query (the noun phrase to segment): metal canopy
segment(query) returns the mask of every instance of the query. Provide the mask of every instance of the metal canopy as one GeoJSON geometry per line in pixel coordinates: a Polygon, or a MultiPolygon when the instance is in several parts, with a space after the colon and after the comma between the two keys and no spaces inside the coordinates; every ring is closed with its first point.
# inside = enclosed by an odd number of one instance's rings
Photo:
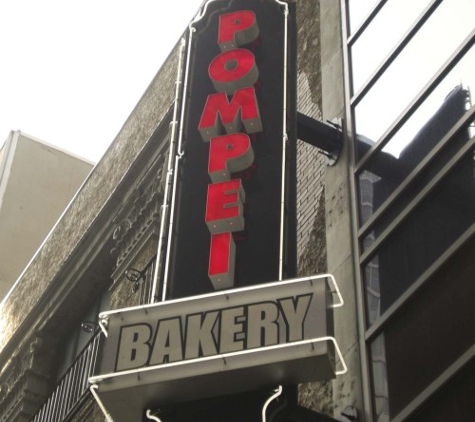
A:
{"type": "Polygon", "coordinates": [[[140,419],[144,409],[243,392],[273,388],[277,385],[288,385],[334,378],[336,374],[336,355],[346,369],[342,356],[332,335],[333,308],[343,304],[338,288],[331,274],[277,282],[137,307],[101,313],[102,324],[107,323],[108,331],[101,347],[99,374],[90,378],[100,400],[115,422],[127,422],[140,419]],[[179,327],[179,342],[173,344],[173,334],[170,327],[179,327]],[[216,319],[206,333],[206,315],[216,319]],[[197,315],[201,315],[201,326],[196,327],[197,315]],[[199,332],[199,341],[193,331],[187,330],[191,327],[199,332]],[[163,326],[169,326],[164,338],[163,326]],[[162,361],[156,360],[165,351],[162,361]],[[199,350],[198,357],[192,354],[199,350]],[[213,344],[207,343],[213,337],[213,344]],[[335,304],[332,295],[337,299],[335,304]]]}
{"type": "Polygon", "coordinates": [[[312,349],[312,344],[291,347],[286,350],[272,351],[260,351],[253,356],[256,364],[250,365],[237,356],[229,358],[215,358],[211,365],[184,366],[180,377],[176,378],[175,367],[164,370],[156,369],[142,373],[125,375],[119,380],[112,382],[105,381],[99,384],[98,395],[115,422],[127,422],[141,420],[144,409],[202,399],[253,390],[270,389],[285,379],[288,384],[335,378],[333,360],[328,357],[329,345],[322,343],[312,349]],[[117,389],[117,383],[122,384],[121,388],[117,389]]]}

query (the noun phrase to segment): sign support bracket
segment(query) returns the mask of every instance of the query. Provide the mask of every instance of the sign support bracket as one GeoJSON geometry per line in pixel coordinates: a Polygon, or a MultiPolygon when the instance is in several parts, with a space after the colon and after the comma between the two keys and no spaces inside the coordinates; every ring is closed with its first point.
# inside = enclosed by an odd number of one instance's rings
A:
{"type": "Polygon", "coordinates": [[[146,417],[150,420],[152,420],[158,422],[163,422],[157,416],[153,415],[151,409],[147,409],[146,413],[146,417]]]}
{"type": "Polygon", "coordinates": [[[107,422],[114,422],[114,421],[111,415],[109,414],[101,400],[96,391],[99,388],[97,384],[93,384],[90,386],[90,390],[94,398],[98,404],[105,417],[107,422]]]}
{"type": "Polygon", "coordinates": [[[277,389],[274,390],[272,395],[267,399],[263,406],[262,411],[262,422],[266,422],[266,414],[267,408],[272,401],[281,395],[283,390],[282,385],[279,385],[277,389]]]}

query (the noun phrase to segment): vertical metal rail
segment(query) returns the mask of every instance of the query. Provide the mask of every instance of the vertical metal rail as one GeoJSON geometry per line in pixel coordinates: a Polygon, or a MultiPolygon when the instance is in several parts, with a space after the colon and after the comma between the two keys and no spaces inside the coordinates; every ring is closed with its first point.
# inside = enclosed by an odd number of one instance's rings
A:
{"type": "Polygon", "coordinates": [[[279,263],[279,280],[283,280],[284,258],[284,246],[286,202],[286,157],[288,140],[287,125],[287,85],[288,45],[288,26],[289,8],[288,4],[279,0],[274,0],[284,8],[284,40],[283,87],[283,103],[282,120],[283,124],[282,131],[282,164],[281,187],[280,232],[279,263]]]}
{"type": "MultiPolygon", "coordinates": [[[[170,140],[165,188],[163,202],[161,209],[161,217],[159,239],[157,250],[156,261],[154,272],[150,303],[154,303],[158,297],[158,286],[162,265],[162,251],[166,236],[166,226],[171,217],[170,212],[170,188],[173,192],[172,179],[177,170],[174,161],[176,146],[176,129],[178,122],[178,110],[180,106],[180,94],[182,82],[182,74],[183,58],[185,46],[185,42],[183,38],[180,43],[179,57],[175,90],[175,94],[173,118],[171,123],[172,129],[170,140]]],[[[166,288],[166,281],[164,278],[162,289],[164,291],[166,288]]]]}
{"type": "Polygon", "coordinates": [[[157,261],[154,257],[147,265],[142,272],[144,274],[144,278],[142,280],[140,287],[140,292],[139,305],[143,305],[147,304],[154,303],[154,295],[153,288],[155,277],[154,279],[157,266],[157,261]]]}
{"type": "Polygon", "coordinates": [[[97,355],[100,336],[100,331],[97,331],[59,382],[51,395],[33,417],[31,422],[62,422],[76,409],[78,404],[89,394],[89,387],[88,378],[93,375],[97,355]]]}
{"type": "Polygon", "coordinates": [[[167,300],[167,295],[169,271],[169,263],[171,251],[171,246],[173,231],[178,179],[178,170],[180,161],[184,155],[183,144],[184,122],[186,110],[186,103],[188,92],[189,73],[191,57],[191,52],[193,41],[193,35],[196,30],[193,25],[200,21],[205,15],[208,7],[208,5],[217,0],[208,0],[193,20],[188,27],[188,37],[186,59],[184,70],[184,82],[182,94],[180,121],[177,149],[176,151],[174,172],[172,184],[172,194],[170,204],[171,204],[169,220],[168,239],[164,267],[164,272],[162,290],[162,301],[167,300]]]}
{"type": "MultiPolygon", "coordinates": [[[[349,172],[351,219],[352,244],[353,266],[355,277],[355,288],[357,308],[357,312],[358,340],[360,352],[361,378],[361,384],[363,396],[363,407],[364,415],[363,419],[367,422],[373,422],[371,381],[369,355],[365,339],[366,317],[364,308],[365,304],[364,290],[359,262],[359,255],[360,251],[357,233],[359,222],[359,211],[357,203],[358,198],[355,169],[356,162],[355,145],[355,129],[351,105],[351,98],[353,94],[353,87],[351,61],[351,53],[349,31],[348,0],[340,0],[341,19],[343,43],[344,83],[345,108],[346,122],[344,130],[349,156],[349,172]]],[[[368,21],[373,19],[380,10],[379,5],[383,7],[385,0],[377,5],[367,18],[368,21]]]]}

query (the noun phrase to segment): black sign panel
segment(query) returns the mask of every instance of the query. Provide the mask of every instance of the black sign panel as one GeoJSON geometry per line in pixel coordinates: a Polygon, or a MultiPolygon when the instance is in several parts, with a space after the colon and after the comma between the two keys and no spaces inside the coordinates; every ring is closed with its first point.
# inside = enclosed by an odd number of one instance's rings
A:
{"type": "MultiPolygon", "coordinates": [[[[249,137],[253,153],[246,156],[247,164],[237,166],[238,171],[231,170],[230,181],[239,181],[241,189],[236,195],[240,197],[239,230],[235,229],[230,233],[233,239],[231,286],[243,286],[279,280],[281,264],[281,242],[286,238],[283,271],[285,277],[295,276],[295,88],[294,7],[286,20],[285,7],[273,0],[229,0],[208,3],[205,16],[192,26],[196,29],[188,40],[189,60],[187,85],[184,89],[185,112],[183,117],[182,157],[179,161],[175,209],[169,266],[168,299],[206,293],[220,288],[210,280],[210,258],[213,226],[206,223],[209,185],[213,184],[208,167],[210,159],[210,142],[206,142],[198,130],[209,96],[225,91],[230,105],[238,89],[252,88],[255,93],[262,129],[253,133],[245,124],[241,129],[219,122],[215,128],[223,126],[221,134],[243,133],[249,137]],[[227,85],[214,84],[209,73],[210,64],[214,63],[219,71],[219,57],[224,50],[245,49],[236,59],[225,61],[223,69],[230,72],[253,57],[255,66],[238,83],[235,90],[227,85]],[[223,33],[223,16],[232,17],[231,28],[235,24],[236,46],[217,44],[223,33]],[[285,189],[285,235],[281,234],[282,192],[284,179],[285,189]],[[293,74],[287,81],[287,111],[284,119],[284,78],[293,74]],[[255,16],[255,23],[245,24],[249,16],[255,16]],[[288,141],[284,141],[284,130],[288,136],[288,141]],[[287,53],[288,63],[283,63],[287,53]]],[[[243,120],[244,106],[236,115],[238,124],[243,120]]],[[[238,209],[229,203],[223,205],[222,209],[238,209]]],[[[226,220],[225,224],[234,224],[234,220],[226,220]]],[[[228,190],[222,195],[230,195],[228,190]]]]}

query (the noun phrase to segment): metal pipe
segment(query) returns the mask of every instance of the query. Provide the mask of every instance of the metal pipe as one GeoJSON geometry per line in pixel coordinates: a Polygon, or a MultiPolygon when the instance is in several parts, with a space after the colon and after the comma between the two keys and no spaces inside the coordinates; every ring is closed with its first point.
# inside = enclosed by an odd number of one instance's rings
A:
{"type": "Polygon", "coordinates": [[[273,393],[266,401],[263,406],[262,411],[262,422],[266,422],[266,414],[267,408],[272,401],[281,395],[283,390],[281,385],[278,386],[278,387],[273,393]]]}
{"type": "Polygon", "coordinates": [[[168,239],[166,255],[165,260],[165,268],[163,282],[162,301],[166,301],[167,292],[168,284],[169,262],[171,250],[172,233],[173,229],[174,221],[174,217],[176,198],[176,191],[178,168],[179,162],[183,156],[177,155],[175,158],[175,169],[173,181],[172,197],[171,204],[169,225],[168,232],[168,239]]]}
{"type": "Polygon", "coordinates": [[[151,414],[151,409],[147,409],[146,414],[147,418],[154,421],[159,422],[163,422],[158,417],[151,414]]]}
{"type": "Polygon", "coordinates": [[[162,296],[161,300],[165,302],[167,294],[169,269],[169,261],[171,250],[172,233],[173,231],[176,197],[177,183],[177,179],[179,160],[183,157],[184,153],[182,149],[183,139],[183,129],[187,96],[188,84],[189,68],[191,53],[191,47],[194,30],[196,29],[192,28],[193,20],[189,25],[188,44],[185,68],[185,73],[182,97],[180,117],[180,122],[177,148],[175,156],[173,180],[172,185],[172,195],[170,203],[171,205],[169,217],[168,237],[166,255],[165,257],[162,296]]]}
{"type": "Polygon", "coordinates": [[[284,241],[285,219],[285,209],[286,203],[285,199],[286,183],[286,152],[288,139],[287,128],[287,72],[288,50],[288,21],[289,9],[288,4],[279,0],[274,0],[280,5],[284,7],[284,61],[283,65],[284,69],[283,74],[283,112],[282,119],[283,123],[282,136],[282,161],[281,196],[280,237],[279,260],[279,280],[283,280],[284,254],[284,241]]]}
{"type": "Polygon", "coordinates": [[[163,241],[165,237],[165,228],[168,215],[167,210],[169,206],[169,193],[171,181],[171,177],[174,171],[175,140],[178,110],[178,106],[180,91],[180,86],[182,82],[182,76],[183,54],[185,45],[185,41],[182,37],[180,46],[177,76],[175,83],[175,101],[172,122],[172,130],[170,138],[170,145],[169,149],[167,171],[163,203],[161,209],[161,217],[159,237],[159,241],[157,249],[156,262],[154,270],[150,303],[155,302],[157,291],[158,281],[161,268],[161,253],[163,246],[163,241]]]}
{"type": "Polygon", "coordinates": [[[106,409],[98,395],[96,391],[99,388],[97,384],[93,384],[90,386],[90,390],[94,398],[98,404],[105,417],[108,422],[114,422],[113,418],[111,416],[106,409]]]}

